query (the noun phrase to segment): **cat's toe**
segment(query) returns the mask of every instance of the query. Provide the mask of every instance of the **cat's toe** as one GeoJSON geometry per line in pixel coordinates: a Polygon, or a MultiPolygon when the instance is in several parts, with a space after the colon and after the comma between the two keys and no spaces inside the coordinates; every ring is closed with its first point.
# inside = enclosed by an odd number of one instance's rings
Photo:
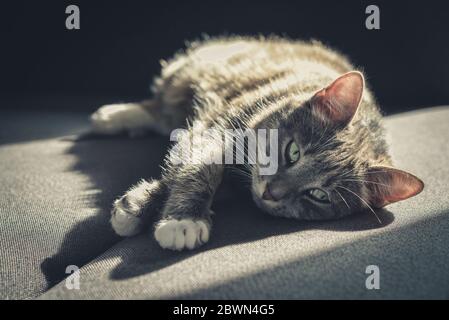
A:
{"type": "Polygon", "coordinates": [[[210,229],[210,225],[207,221],[203,220],[182,219],[182,220],[170,219],[161,221],[156,227],[154,234],[155,238],[162,248],[175,250],[192,249],[196,248],[205,243],[209,240],[210,229]]]}
{"type": "Polygon", "coordinates": [[[111,225],[114,231],[119,235],[125,237],[133,236],[137,234],[141,231],[142,227],[142,223],[141,219],[123,209],[118,206],[115,206],[112,211],[111,220],[110,218],[111,225]]]}

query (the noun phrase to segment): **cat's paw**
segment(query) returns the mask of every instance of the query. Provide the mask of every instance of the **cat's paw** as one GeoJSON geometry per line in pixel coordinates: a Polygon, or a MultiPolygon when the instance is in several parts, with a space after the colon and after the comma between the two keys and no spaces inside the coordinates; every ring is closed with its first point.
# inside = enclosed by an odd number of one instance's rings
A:
{"type": "Polygon", "coordinates": [[[95,133],[107,135],[114,135],[123,132],[127,132],[132,137],[140,135],[147,131],[154,120],[150,114],[141,105],[133,103],[126,103],[124,104],[115,104],[102,106],[94,113],[90,116],[91,124],[91,130],[95,133]]]}
{"type": "Polygon", "coordinates": [[[190,219],[183,219],[179,220],[175,219],[169,219],[159,222],[155,229],[154,236],[157,241],[162,248],[174,250],[193,249],[198,247],[205,243],[209,240],[210,229],[211,227],[208,221],[201,219],[196,220],[190,219]]]}
{"type": "Polygon", "coordinates": [[[120,199],[115,202],[111,213],[111,217],[110,222],[113,229],[118,235],[125,237],[133,236],[141,232],[143,223],[140,217],[137,216],[135,212],[130,212],[129,208],[127,208],[123,205],[122,201],[124,200],[120,199]]]}

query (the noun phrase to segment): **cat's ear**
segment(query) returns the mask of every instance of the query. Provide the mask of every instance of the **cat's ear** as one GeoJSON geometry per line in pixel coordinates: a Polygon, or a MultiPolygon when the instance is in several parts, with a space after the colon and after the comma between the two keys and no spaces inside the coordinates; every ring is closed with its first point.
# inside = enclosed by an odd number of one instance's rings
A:
{"type": "Polygon", "coordinates": [[[357,110],[361,100],[364,88],[364,79],[362,74],[357,71],[351,71],[339,77],[327,87],[320,90],[311,98],[311,104],[312,112],[321,119],[336,126],[343,127],[347,125],[353,118],[357,110]]]}
{"type": "Polygon", "coordinates": [[[389,167],[380,166],[376,166],[369,169],[365,176],[365,183],[369,193],[367,196],[371,205],[377,208],[383,207],[389,204],[409,198],[418,194],[424,189],[424,183],[418,178],[411,174],[401,170],[389,167]]]}

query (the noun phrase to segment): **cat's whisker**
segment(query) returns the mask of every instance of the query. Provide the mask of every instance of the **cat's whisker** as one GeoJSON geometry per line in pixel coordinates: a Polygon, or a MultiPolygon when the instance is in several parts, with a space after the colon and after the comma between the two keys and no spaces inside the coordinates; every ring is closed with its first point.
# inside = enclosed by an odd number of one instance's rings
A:
{"type": "MultiPolygon", "coordinates": [[[[316,143],[319,146],[321,146],[321,141],[327,132],[328,126],[326,125],[324,129],[321,133],[320,137],[316,143]]],[[[313,130],[312,132],[312,138],[313,136],[313,130]]],[[[327,141],[324,143],[325,144],[327,141]]],[[[313,129],[313,126],[312,127],[313,129]]]]}
{"type": "MultiPolygon", "coordinates": [[[[339,176],[344,178],[345,177],[346,177],[351,174],[355,172],[354,171],[358,169],[355,165],[352,169],[345,172],[339,175],[339,176]]],[[[352,175],[355,177],[359,177],[359,175],[352,175]]]]}
{"type": "MultiPolygon", "coordinates": [[[[257,162],[257,160],[255,159],[253,154],[249,152],[248,147],[245,145],[244,144],[245,151],[247,155],[248,160],[253,163],[256,164],[257,162]]],[[[249,130],[250,133],[255,140],[258,145],[259,142],[253,130],[249,130]]],[[[239,128],[242,132],[244,131],[241,126],[238,122],[239,128]]]]}
{"type": "Polygon", "coordinates": [[[381,220],[375,212],[373,208],[369,205],[367,201],[360,196],[355,192],[347,188],[340,185],[335,186],[338,188],[341,188],[355,195],[356,196],[367,206],[377,219],[380,224],[382,224],[382,222],[381,220]]]}
{"type": "MultiPolygon", "coordinates": [[[[319,150],[323,150],[325,146],[326,146],[328,142],[332,140],[334,137],[331,135],[328,140],[327,140],[322,144],[320,144],[324,136],[328,133],[328,129],[330,129],[330,125],[327,121],[325,124],[324,130],[322,130],[320,137],[316,144],[320,147],[318,147],[319,150]]],[[[314,128],[314,126],[311,127],[314,128]]]]}
{"type": "Polygon", "coordinates": [[[375,170],[371,171],[370,171],[365,174],[369,174],[384,173],[388,173],[388,171],[384,170],[378,170],[374,171],[375,170]]]}
{"type": "MultiPolygon", "coordinates": [[[[256,159],[254,159],[253,155],[248,152],[248,148],[243,142],[243,145],[235,143],[236,144],[234,144],[238,152],[242,153],[240,154],[246,155],[248,160],[254,164],[257,164],[256,159]]],[[[239,128],[238,130],[237,128],[230,118],[228,121],[229,123],[232,127],[234,131],[240,130],[241,132],[245,132],[244,131],[241,126],[239,122],[238,124],[239,128]]],[[[253,135],[254,135],[254,132],[252,130],[248,131],[253,135]]],[[[232,141],[233,139],[235,137],[231,135],[232,141]]],[[[234,156],[236,156],[236,151],[234,151],[234,156]]],[[[229,135],[229,132],[226,132],[224,133],[229,135]]]]}
{"type": "Polygon", "coordinates": [[[345,199],[342,195],[338,190],[334,189],[334,190],[341,198],[344,202],[350,211],[350,207],[349,205],[345,199]]]}
{"type": "Polygon", "coordinates": [[[383,186],[387,188],[391,188],[391,186],[389,185],[377,182],[365,180],[359,179],[342,179],[339,181],[350,181],[354,182],[367,183],[372,184],[379,185],[383,186]]]}

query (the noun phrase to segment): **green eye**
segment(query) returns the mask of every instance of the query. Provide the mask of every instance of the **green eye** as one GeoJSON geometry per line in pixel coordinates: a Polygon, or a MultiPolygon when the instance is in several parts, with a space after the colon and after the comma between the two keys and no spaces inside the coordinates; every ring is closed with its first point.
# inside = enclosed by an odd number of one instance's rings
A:
{"type": "Polygon", "coordinates": [[[292,140],[287,146],[285,154],[285,157],[288,163],[291,164],[292,164],[298,161],[300,156],[300,153],[298,145],[292,140]]]}
{"type": "Polygon", "coordinates": [[[328,203],[330,202],[328,195],[326,192],[320,189],[316,188],[315,188],[307,191],[307,195],[314,200],[319,202],[328,203]]]}

